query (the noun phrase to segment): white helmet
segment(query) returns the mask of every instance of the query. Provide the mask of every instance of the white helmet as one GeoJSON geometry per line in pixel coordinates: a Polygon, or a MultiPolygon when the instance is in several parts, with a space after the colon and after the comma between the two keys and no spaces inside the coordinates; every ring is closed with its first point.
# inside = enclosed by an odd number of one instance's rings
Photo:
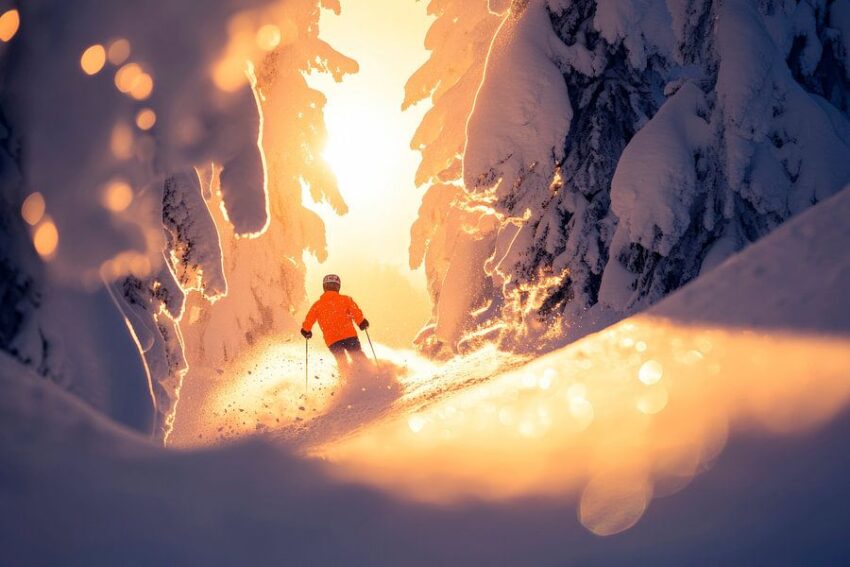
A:
{"type": "Polygon", "coordinates": [[[323,288],[327,290],[329,287],[334,288],[339,291],[341,284],[341,280],[339,276],[335,274],[327,274],[323,279],[323,288]]]}

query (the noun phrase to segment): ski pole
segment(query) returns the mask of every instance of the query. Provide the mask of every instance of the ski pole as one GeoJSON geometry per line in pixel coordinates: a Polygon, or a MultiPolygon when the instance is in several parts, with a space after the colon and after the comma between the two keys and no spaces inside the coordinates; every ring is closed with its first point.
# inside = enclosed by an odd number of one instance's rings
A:
{"type": "Polygon", "coordinates": [[[378,366],[378,362],[372,342],[368,332],[368,328],[364,330],[366,335],[371,349],[373,353],[373,356],[375,360],[376,367],[378,366]]]}
{"type": "Polygon", "coordinates": [[[308,354],[309,344],[309,340],[305,337],[305,397],[308,392],[308,376],[309,372],[308,369],[309,359],[308,354]]]}

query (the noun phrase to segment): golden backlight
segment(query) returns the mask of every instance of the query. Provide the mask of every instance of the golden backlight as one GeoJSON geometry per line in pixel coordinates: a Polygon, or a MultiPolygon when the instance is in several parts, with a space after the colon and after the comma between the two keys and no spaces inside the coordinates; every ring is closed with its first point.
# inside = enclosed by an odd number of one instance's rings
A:
{"type": "MultiPolygon", "coordinates": [[[[310,75],[309,81],[328,96],[324,114],[329,135],[323,154],[333,170],[351,212],[339,218],[326,204],[313,205],[305,189],[304,202],[321,215],[326,227],[329,259],[323,265],[307,257],[307,290],[310,303],[320,296],[322,275],[333,271],[342,277],[342,291],[357,299],[370,322],[380,369],[342,380],[317,328],[314,339],[306,343],[295,333],[255,344],[250,352],[192,385],[197,390],[180,403],[196,405],[177,424],[171,441],[184,447],[263,432],[322,462],[332,475],[411,499],[448,506],[462,501],[552,498],[577,502],[576,516],[589,531],[605,537],[634,527],[656,497],[674,494],[715,464],[732,433],[753,430],[775,434],[801,433],[823,424],[850,403],[850,339],[845,336],[819,336],[779,329],[743,329],[639,315],[540,358],[501,352],[494,344],[439,364],[405,348],[430,312],[422,273],[408,270],[409,229],[417,215],[421,194],[412,184],[419,157],[407,148],[426,107],[400,112],[404,82],[427,55],[421,44],[429,24],[424,2],[365,1],[345,3],[341,17],[325,11],[321,22],[322,38],[359,62],[361,72],[336,85],[327,75],[310,75]]],[[[289,40],[285,29],[272,26],[258,29],[244,25],[252,46],[267,50],[289,40]]],[[[219,89],[237,88],[244,77],[239,58],[231,54],[213,73],[219,89]]],[[[132,151],[134,131],[120,123],[113,132],[111,148],[116,158],[132,151]]],[[[131,94],[142,69],[130,63],[117,72],[116,87],[131,94]]],[[[132,204],[132,188],[115,192],[115,211],[132,204]]]]}
{"type": "Polygon", "coordinates": [[[334,375],[335,365],[322,347],[312,344],[308,389],[305,393],[303,341],[272,341],[222,375],[219,384],[205,383],[204,401],[175,431],[175,443],[187,446],[263,432],[322,460],[333,474],[411,499],[446,505],[467,500],[503,500],[545,497],[577,502],[577,516],[585,527],[597,535],[613,535],[636,525],[654,498],[679,492],[719,459],[730,435],[752,430],[775,435],[804,433],[825,423],[850,403],[850,340],[845,336],[816,336],[773,329],[751,330],[694,325],[641,315],[534,361],[489,347],[442,364],[424,359],[413,352],[377,347],[379,358],[398,370],[401,395],[376,402],[383,381],[369,374],[347,387],[334,375]]]}
{"type": "Polygon", "coordinates": [[[578,519],[599,536],[626,531],[640,519],[653,497],[675,493],[715,463],[731,430],[762,429],[778,435],[805,431],[824,423],[850,402],[850,341],[845,337],[808,336],[772,330],[759,332],[685,325],[673,321],[644,316],[630,320],[481,385],[435,402],[420,396],[420,409],[375,425],[352,437],[316,449],[314,453],[332,462],[343,477],[394,490],[407,498],[441,502],[482,498],[499,500],[522,497],[579,495],[578,519]]]}
{"type": "Polygon", "coordinates": [[[308,82],[326,94],[325,118],[329,137],[323,155],[337,177],[341,192],[350,212],[340,218],[326,205],[312,206],[325,221],[328,246],[328,261],[322,265],[308,257],[307,289],[311,301],[321,294],[321,276],[331,271],[342,275],[344,292],[355,296],[375,326],[371,331],[376,340],[398,347],[408,345],[417,331],[427,320],[430,310],[423,273],[410,271],[408,267],[409,230],[416,217],[421,197],[413,182],[420,155],[409,148],[411,138],[426,109],[424,104],[402,113],[403,88],[407,79],[428,56],[422,44],[430,22],[424,3],[386,2],[346,2],[340,16],[327,11],[323,13],[320,25],[322,37],[340,51],[358,61],[361,71],[336,84],[328,75],[311,75],[308,82]]]}

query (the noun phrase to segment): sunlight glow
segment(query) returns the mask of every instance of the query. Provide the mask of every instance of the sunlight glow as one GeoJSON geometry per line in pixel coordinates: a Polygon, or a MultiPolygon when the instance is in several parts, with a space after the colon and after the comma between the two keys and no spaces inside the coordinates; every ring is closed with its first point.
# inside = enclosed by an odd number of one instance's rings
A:
{"type": "MultiPolygon", "coordinates": [[[[761,427],[775,433],[808,431],[834,416],[850,402],[850,383],[845,379],[850,355],[847,338],[799,335],[776,332],[749,333],[734,329],[695,326],[657,318],[635,316],[629,321],[511,371],[500,371],[494,378],[471,388],[444,391],[439,399],[428,397],[427,405],[408,406],[411,412],[397,411],[390,418],[311,452],[336,465],[345,478],[384,488],[391,487],[407,498],[447,504],[471,498],[501,500],[539,495],[579,495],[578,517],[584,528],[604,537],[627,530],[639,521],[653,497],[672,494],[686,487],[694,477],[711,467],[726,444],[731,427],[761,427]],[[642,359],[629,338],[638,334],[653,346],[653,360],[642,359]],[[546,392],[532,386],[548,379],[552,380],[546,392]]],[[[480,362],[461,360],[471,373],[480,362]]]]}
{"type": "Polygon", "coordinates": [[[636,402],[636,406],[640,412],[649,415],[658,413],[664,409],[668,402],[668,394],[667,389],[660,385],[656,385],[648,389],[645,393],[641,394],[636,402]]]}
{"type": "MultiPolygon", "coordinates": [[[[313,256],[306,255],[308,298],[321,294],[321,276],[331,271],[342,275],[344,292],[354,295],[373,323],[372,338],[402,348],[409,345],[430,314],[430,304],[423,270],[411,271],[409,265],[410,228],[417,216],[422,194],[414,185],[414,176],[421,156],[410,148],[410,140],[428,107],[427,102],[402,112],[405,82],[428,55],[422,44],[431,20],[424,3],[372,2],[355,2],[344,5],[340,15],[324,10],[320,22],[321,38],[358,61],[359,71],[338,83],[328,74],[307,75],[309,85],[323,92],[327,98],[324,115],[328,135],[322,155],[337,179],[339,190],[348,207],[348,212],[341,217],[326,203],[314,204],[307,187],[304,192],[305,206],[319,214],[326,228],[328,260],[321,265],[313,256]],[[392,26],[374,26],[375,21],[393,22],[392,26]]],[[[289,34],[280,21],[283,44],[289,34]]]]}
{"type": "Polygon", "coordinates": [[[371,200],[381,188],[376,182],[376,169],[386,165],[382,162],[383,156],[391,156],[396,150],[387,134],[392,127],[391,118],[383,108],[362,100],[340,99],[336,112],[328,117],[328,127],[330,135],[323,155],[339,178],[354,190],[345,195],[348,200],[371,200]]]}
{"type": "Polygon", "coordinates": [[[418,415],[412,415],[408,420],[408,425],[413,433],[417,433],[421,432],[427,423],[425,419],[418,415]]]}
{"type": "Polygon", "coordinates": [[[576,419],[579,424],[580,429],[584,429],[590,425],[594,417],[594,412],[592,404],[588,400],[583,397],[574,397],[569,399],[569,410],[571,415],[576,419]]]}
{"type": "Polygon", "coordinates": [[[279,45],[281,41],[281,36],[280,29],[276,26],[272,24],[266,24],[259,29],[256,36],[257,46],[264,51],[271,51],[279,45]]]}

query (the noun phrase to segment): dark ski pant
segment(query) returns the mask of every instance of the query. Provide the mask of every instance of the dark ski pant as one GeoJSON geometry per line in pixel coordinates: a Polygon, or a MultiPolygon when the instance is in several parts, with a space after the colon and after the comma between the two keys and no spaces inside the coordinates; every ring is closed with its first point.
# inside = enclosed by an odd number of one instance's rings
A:
{"type": "Polygon", "coordinates": [[[366,367],[369,362],[362,349],[359,339],[356,337],[345,338],[332,344],[328,348],[335,357],[342,377],[350,377],[352,373],[358,369],[366,367]]]}

